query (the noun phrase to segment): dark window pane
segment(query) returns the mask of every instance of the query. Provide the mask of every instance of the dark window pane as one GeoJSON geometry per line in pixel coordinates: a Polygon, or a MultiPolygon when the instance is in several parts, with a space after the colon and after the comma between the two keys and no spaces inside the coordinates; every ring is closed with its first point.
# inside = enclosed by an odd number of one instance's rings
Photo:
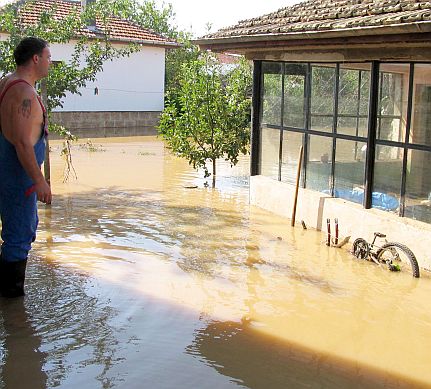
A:
{"type": "Polygon", "coordinates": [[[368,118],[360,118],[359,120],[358,135],[362,137],[368,137],[368,118]]]}
{"type": "Polygon", "coordinates": [[[328,132],[332,132],[333,128],[333,117],[323,116],[312,116],[311,121],[311,129],[318,131],[328,132]]]}
{"type": "Polygon", "coordinates": [[[380,118],[380,124],[378,128],[378,139],[390,140],[398,142],[404,142],[405,128],[401,128],[401,122],[399,118],[380,118]]]}
{"type": "Polygon", "coordinates": [[[334,193],[335,197],[339,197],[351,201],[362,204],[364,195],[365,154],[366,148],[366,143],[346,140],[342,140],[338,139],[336,146],[335,177],[335,181],[334,185],[335,189],[334,193]]]}
{"type": "Polygon", "coordinates": [[[350,135],[352,136],[367,137],[368,129],[368,118],[347,117],[339,116],[338,119],[337,129],[337,133],[342,134],[350,135]]]}
{"type": "Polygon", "coordinates": [[[368,118],[370,71],[370,64],[341,64],[340,69],[338,101],[338,114],[337,133],[355,136],[367,137],[368,129],[368,118]]]}
{"type": "Polygon", "coordinates": [[[262,67],[263,75],[263,86],[262,109],[262,122],[266,124],[281,125],[281,108],[282,86],[282,67],[281,63],[264,63],[262,67]]]}
{"type": "Polygon", "coordinates": [[[352,115],[356,116],[358,112],[359,108],[358,106],[359,102],[359,71],[354,70],[350,69],[340,69],[339,84],[338,107],[338,114],[352,115]]]}
{"type": "Polygon", "coordinates": [[[409,64],[381,64],[380,71],[380,79],[379,102],[378,115],[380,119],[378,123],[377,134],[378,139],[387,140],[400,141],[404,142],[405,138],[408,94],[409,64]]]}
{"type": "Polygon", "coordinates": [[[370,71],[362,71],[361,74],[360,98],[360,115],[368,115],[369,104],[370,86],[370,79],[371,81],[370,71]]]}
{"type": "Polygon", "coordinates": [[[287,127],[305,128],[305,83],[306,65],[286,64],[285,68],[284,85],[284,120],[283,125],[287,127]]]}
{"type": "Polygon", "coordinates": [[[292,132],[288,131],[284,131],[283,136],[282,156],[281,175],[281,181],[287,182],[292,184],[296,184],[296,179],[300,146],[302,145],[303,135],[300,133],[292,132]]]}
{"type": "Polygon", "coordinates": [[[412,123],[410,131],[410,142],[413,143],[431,146],[431,65],[426,64],[415,64],[414,81],[413,112],[412,123]]]}
{"type": "Polygon", "coordinates": [[[388,211],[397,212],[399,207],[400,193],[402,174],[403,149],[394,147],[378,145],[376,148],[376,155],[374,173],[374,184],[372,196],[372,206],[381,209],[388,211]]]}
{"type": "Polygon", "coordinates": [[[339,116],[338,118],[337,129],[337,133],[349,135],[354,136],[359,136],[359,131],[358,124],[359,126],[359,121],[357,117],[345,117],[339,116]]]}
{"type": "Polygon", "coordinates": [[[261,141],[261,161],[260,165],[261,169],[261,175],[267,176],[278,180],[279,162],[280,133],[279,129],[262,128],[261,141]]]}
{"type": "Polygon", "coordinates": [[[321,136],[309,136],[309,143],[308,158],[306,176],[306,188],[324,192],[329,194],[331,186],[332,147],[332,138],[321,136]]]}
{"type": "Polygon", "coordinates": [[[407,176],[406,187],[405,216],[425,222],[431,223],[431,152],[415,150],[409,150],[408,153],[407,176]]]}
{"type": "Polygon", "coordinates": [[[312,69],[311,92],[311,129],[319,131],[332,132],[333,126],[334,102],[334,92],[335,68],[331,67],[313,66],[312,69]]]}

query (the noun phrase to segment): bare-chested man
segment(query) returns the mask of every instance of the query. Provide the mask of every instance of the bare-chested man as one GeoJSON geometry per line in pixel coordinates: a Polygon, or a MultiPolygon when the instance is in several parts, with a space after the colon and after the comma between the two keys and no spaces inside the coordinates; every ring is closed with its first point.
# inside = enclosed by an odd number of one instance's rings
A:
{"type": "Polygon", "coordinates": [[[35,237],[38,221],[36,200],[47,204],[51,203],[52,197],[51,190],[42,173],[40,168],[45,156],[47,129],[46,111],[34,87],[37,80],[47,77],[51,59],[50,50],[46,41],[33,37],[29,37],[22,40],[15,49],[14,56],[17,67],[15,72],[0,81],[0,210],[2,225],[1,237],[2,241],[0,259],[0,294],[5,297],[24,296],[24,286],[25,272],[28,254],[35,237]]]}

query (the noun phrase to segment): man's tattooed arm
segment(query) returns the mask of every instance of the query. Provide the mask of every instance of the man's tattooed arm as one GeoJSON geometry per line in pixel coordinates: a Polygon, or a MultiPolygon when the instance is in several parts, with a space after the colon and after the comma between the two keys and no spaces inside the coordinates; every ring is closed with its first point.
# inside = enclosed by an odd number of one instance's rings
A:
{"type": "Polygon", "coordinates": [[[22,102],[22,103],[19,108],[19,112],[23,117],[28,119],[30,117],[31,113],[31,100],[29,99],[24,99],[22,102]]]}

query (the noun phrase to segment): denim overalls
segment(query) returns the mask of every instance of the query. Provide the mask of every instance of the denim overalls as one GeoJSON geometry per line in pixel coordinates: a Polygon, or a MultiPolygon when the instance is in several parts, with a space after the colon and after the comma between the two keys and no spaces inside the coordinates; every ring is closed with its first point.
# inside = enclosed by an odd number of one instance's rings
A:
{"type": "MultiPolygon", "coordinates": [[[[0,130],[0,212],[2,224],[2,228],[1,237],[3,241],[1,248],[1,256],[4,262],[16,262],[26,260],[31,247],[31,243],[35,240],[38,222],[37,207],[37,196],[33,188],[33,182],[19,162],[15,148],[3,135],[0,130]]],[[[39,97],[38,98],[43,111],[44,120],[40,138],[34,146],[34,151],[39,168],[44,161],[45,155],[47,128],[46,111],[39,97]]],[[[17,83],[26,81],[21,79],[10,82],[6,87],[0,97],[0,105],[7,90],[17,83]]]]}

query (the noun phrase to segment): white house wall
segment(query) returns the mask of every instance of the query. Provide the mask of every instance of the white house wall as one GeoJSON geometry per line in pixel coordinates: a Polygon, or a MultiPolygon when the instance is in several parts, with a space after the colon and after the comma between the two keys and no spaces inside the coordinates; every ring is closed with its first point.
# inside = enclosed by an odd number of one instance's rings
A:
{"type": "MultiPolygon", "coordinates": [[[[55,112],[89,112],[112,111],[125,111],[129,112],[138,111],[162,112],[164,105],[164,86],[165,48],[146,46],[136,53],[132,53],[129,57],[119,58],[105,63],[103,72],[99,73],[95,82],[89,82],[81,91],[82,95],[67,94],[62,108],[57,108],[55,112]],[[98,94],[94,94],[97,87],[98,94]]],[[[51,44],[52,61],[69,60],[73,51],[73,44],[51,44]]]]}

